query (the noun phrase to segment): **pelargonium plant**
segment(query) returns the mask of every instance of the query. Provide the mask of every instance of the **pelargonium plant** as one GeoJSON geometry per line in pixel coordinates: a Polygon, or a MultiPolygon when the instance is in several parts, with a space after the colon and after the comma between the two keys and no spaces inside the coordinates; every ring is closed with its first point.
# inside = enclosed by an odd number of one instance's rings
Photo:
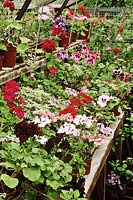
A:
{"type": "Polygon", "coordinates": [[[13,127],[14,125],[15,124],[21,121],[24,117],[24,111],[23,107],[26,103],[22,96],[20,94],[20,89],[19,85],[16,81],[12,80],[9,80],[11,81],[6,82],[6,84],[1,87],[0,96],[1,107],[0,114],[1,112],[0,121],[0,128],[2,132],[7,131],[9,127],[13,127]]]}

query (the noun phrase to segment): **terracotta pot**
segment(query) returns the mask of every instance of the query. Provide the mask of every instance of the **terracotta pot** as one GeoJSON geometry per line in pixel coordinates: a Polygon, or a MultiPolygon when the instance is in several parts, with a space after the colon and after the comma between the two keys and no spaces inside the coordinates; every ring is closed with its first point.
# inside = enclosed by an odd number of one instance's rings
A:
{"type": "Polygon", "coordinates": [[[73,42],[73,38],[71,33],[71,39],[70,37],[70,33],[67,33],[67,37],[61,40],[59,40],[59,46],[62,47],[67,47],[73,42]]]}
{"type": "Polygon", "coordinates": [[[0,55],[0,71],[1,71],[3,66],[4,56],[0,55]]]}
{"type": "Polygon", "coordinates": [[[88,39],[88,37],[89,31],[84,31],[85,35],[84,36],[80,34],[79,33],[78,39],[84,39],[82,40],[88,39]]]}
{"type": "Polygon", "coordinates": [[[72,32],[72,42],[76,42],[77,38],[77,33],[76,32],[72,32]]]}
{"type": "Polygon", "coordinates": [[[85,168],[85,175],[87,175],[91,172],[90,171],[91,166],[92,158],[89,158],[85,160],[86,164],[87,164],[85,168]]]}
{"type": "Polygon", "coordinates": [[[3,66],[6,67],[14,67],[16,63],[16,53],[17,55],[16,47],[12,46],[8,45],[10,46],[7,46],[7,51],[5,51],[4,60],[3,66]]]}
{"type": "Polygon", "coordinates": [[[133,181],[128,181],[127,186],[127,194],[128,196],[133,198],[133,181]]]}
{"type": "Polygon", "coordinates": [[[11,45],[8,45],[6,42],[3,44],[7,45],[7,50],[6,51],[0,50],[0,55],[4,56],[3,67],[14,67],[16,63],[16,58],[17,52],[16,47],[15,47],[11,45]]]}

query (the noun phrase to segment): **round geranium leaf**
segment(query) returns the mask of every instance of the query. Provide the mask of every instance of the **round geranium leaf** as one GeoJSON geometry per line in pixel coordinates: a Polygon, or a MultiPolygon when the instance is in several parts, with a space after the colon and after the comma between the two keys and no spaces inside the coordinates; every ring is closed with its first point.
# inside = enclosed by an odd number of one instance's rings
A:
{"type": "Polygon", "coordinates": [[[40,168],[36,167],[33,167],[29,168],[24,168],[23,171],[23,175],[31,181],[33,181],[33,182],[38,180],[40,178],[41,174],[40,168]]]}
{"type": "Polygon", "coordinates": [[[1,180],[4,182],[7,187],[11,188],[11,189],[16,187],[17,186],[19,182],[17,178],[10,177],[10,176],[6,174],[2,174],[1,176],[1,180]]]}

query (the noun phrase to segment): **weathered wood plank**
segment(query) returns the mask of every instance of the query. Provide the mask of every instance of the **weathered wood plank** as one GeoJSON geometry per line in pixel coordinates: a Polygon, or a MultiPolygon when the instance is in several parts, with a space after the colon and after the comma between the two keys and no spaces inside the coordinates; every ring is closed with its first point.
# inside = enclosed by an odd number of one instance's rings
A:
{"type": "Polygon", "coordinates": [[[20,73],[24,72],[22,73],[27,73],[31,71],[32,70],[40,68],[40,67],[46,63],[46,59],[44,59],[46,58],[42,59],[34,63],[33,65],[29,66],[24,65],[24,67],[21,63],[21,65],[17,65],[12,69],[13,68],[8,68],[8,72],[7,70],[6,74],[1,75],[0,78],[0,85],[5,83],[9,80],[18,78],[20,74],[20,73]]]}
{"type": "MultiPolygon", "coordinates": [[[[107,137],[107,141],[106,144],[101,145],[98,149],[96,149],[93,156],[91,165],[90,174],[86,176],[85,177],[85,190],[86,198],[89,200],[97,182],[103,168],[105,164],[114,142],[115,138],[109,137],[107,137]]],[[[122,113],[118,119],[118,121],[111,125],[110,126],[113,130],[117,136],[118,131],[123,124],[124,117],[124,113],[122,113]]]]}

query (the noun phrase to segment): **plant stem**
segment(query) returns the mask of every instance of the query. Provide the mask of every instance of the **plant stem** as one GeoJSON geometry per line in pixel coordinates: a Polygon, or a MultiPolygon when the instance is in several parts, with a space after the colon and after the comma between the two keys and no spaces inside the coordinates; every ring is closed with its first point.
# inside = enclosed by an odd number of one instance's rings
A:
{"type": "Polygon", "coordinates": [[[47,197],[49,200],[52,200],[49,196],[43,193],[31,186],[26,186],[28,187],[24,186],[26,187],[24,188],[29,188],[35,191],[43,196],[47,197]]]}

